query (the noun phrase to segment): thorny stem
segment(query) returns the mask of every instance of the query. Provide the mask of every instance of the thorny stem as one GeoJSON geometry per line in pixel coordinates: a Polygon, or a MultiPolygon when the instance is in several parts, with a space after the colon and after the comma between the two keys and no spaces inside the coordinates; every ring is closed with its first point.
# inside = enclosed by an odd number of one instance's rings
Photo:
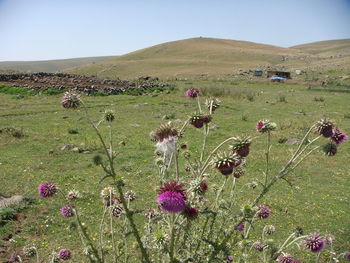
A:
{"type": "MultiPolygon", "coordinates": [[[[111,175],[113,178],[118,190],[120,200],[122,203],[125,210],[125,213],[131,227],[136,240],[140,248],[143,258],[145,262],[149,263],[151,262],[149,258],[148,254],[143,244],[138,230],[136,226],[133,218],[133,214],[129,209],[127,206],[127,203],[124,197],[124,193],[122,187],[121,181],[116,181],[116,174],[114,169],[113,162],[112,153],[110,154],[102,137],[100,132],[91,119],[85,106],[83,102],[83,108],[84,108],[87,120],[88,120],[94,129],[99,138],[107,156],[109,161],[111,171],[111,175]]],[[[100,263],[101,261],[99,258],[98,253],[97,256],[100,263]]]]}
{"type": "Polygon", "coordinates": [[[269,155],[271,147],[271,135],[270,131],[268,131],[267,138],[267,146],[266,157],[266,161],[265,178],[264,187],[266,187],[268,178],[269,168],[269,155]]]}
{"type": "Polygon", "coordinates": [[[179,169],[178,154],[178,150],[175,154],[174,152],[175,157],[175,161],[176,173],[176,181],[179,182],[179,169]]]}
{"type": "Polygon", "coordinates": [[[200,103],[199,94],[197,97],[197,102],[200,115],[202,112],[201,106],[200,103]]]}
{"type": "Polygon", "coordinates": [[[103,227],[105,216],[107,211],[107,207],[105,207],[101,221],[100,228],[99,246],[100,247],[101,255],[102,262],[104,262],[104,257],[103,240],[103,227]]]}
{"type": "MultiPolygon", "coordinates": [[[[109,214],[110,224],[110,229],[112,244],[113,249],[113,253],[114,261],[117,262],[117,256],[116,258],[117,253],[116,249],[114,236],[113,223],[113,215],[111,210],[109,214]]],[[[112,207],[112,193],[110,190],[110,209],[114,209],[112,207]]]]}
{"type": "Polygon", "coordinates": [[[225,176],[225,178],[224,182],[220,188],[218,190],[216,198],[214,205],[215,208],[217,208],[218,204],[218,200],[225,186],[228,179],[228,176],[225,176]]]}
{"type": "Polygon", "coordinates": [[[209,132],[209,126],[206,122],[204,129],[204,138],[202,150],[200,158],[200,162],[202,162],[204,155],[206,145],[207,139],[209,132]]]}
{"type": "Polygon", "coordinates": [[[99,256],[98,252],[94,246],[93,245],[92,241],[86,231],[84,226],[82,224],[80,220],[80,218],[76,208],[73,208],[77,223],[80,228],[81,232],[86,240],[88,241],[90,247],[91,247],[93,255],[94,255],[99,263],[103,263],[103,262],[99,256]]]}
{"type": "Polygon", "coordinates": [[[174,214],[171,216],[170,225],[169,223],[170,229],[170,247],[169,251],[170,263],[176,262],[174,260],[174,252],[176,231],[175,225],[178,217],[176,214],[174,214]]]}

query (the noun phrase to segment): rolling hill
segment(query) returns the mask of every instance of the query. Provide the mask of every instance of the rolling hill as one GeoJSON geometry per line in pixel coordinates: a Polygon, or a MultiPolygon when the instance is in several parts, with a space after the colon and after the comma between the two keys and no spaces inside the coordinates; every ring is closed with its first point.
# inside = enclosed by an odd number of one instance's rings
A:
{"type": "Polygon", "coordinates": [[[113,56],[102,56],[98,57],[91,57],[79,58],[67,59],[57,60],[35,61],[10,61],[0,62],[0,70],[4,71],[9,70],[25,72],[55,72],[70,68],[83,66],[84,65],[94,63],[108,59],[113,58],[113,56]]]}
{"type": "Polygon", "coordinates": [[[169,42],[143,49],[115,58],[99,62],[92,65],[88,65],[68,70],[70,72],[81,74],[92,74],[101,77],[134,77],[142,75],[150,75],[162,77],[167,77],[184,76],[198,74],[229,74],[238,68],[242,69],[246,69],[258,67],[264,67],[281,63],[286,56],[296,58],[301,56],[303,52],[296,49],[292,49],[243,41],[208,38],[194,38],[190,39],[169,42]]]}

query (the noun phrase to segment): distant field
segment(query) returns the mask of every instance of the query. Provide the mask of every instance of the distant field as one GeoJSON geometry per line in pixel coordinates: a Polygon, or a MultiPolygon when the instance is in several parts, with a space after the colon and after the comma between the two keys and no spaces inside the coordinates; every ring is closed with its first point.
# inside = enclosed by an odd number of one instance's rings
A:
{"type": "Polygon", "coordinates": [[[70,68],[83,66],[83,65],[95,63],[101,61],[108,59],[113,58],[113,56],[101,56],[99,57],[95,57],[77,58],[57,60],[37,61],[18,61],[0,62],[0,70],[5,70],[3,71],[9,70],[29,72],[55,72],[70,68]]]}
{"type": "MultiPolygon", "coordinates": [[[[103,97],[84,97],[94,120],[99,120],[105,108],[116,110],[116,120],[113,124],[115,145],[125,140],[126,146],[118,146],[121,152],[118,158],[117,173],[124,177],[128,187],[136,191],[138,198],[135,202],[137,208],[156,207],[155,194],[157,187],[157,173],[154,163],[154,145],[148,138],[149,132],[168,120],[161,120],[165,114],[173,119],[185,119],[196,109],[195,102],[184,98],[184,89],[191,87],[199,87],[205,94],[221,96],[222,106],[213,117],[213,125],[219,125],[218,129],[211,131],[208,149],[229,136],[246,134],[255,137],[248,160],[247,173],[238,180],[238,187],[242,187],[243,200],[249,200],[256,191],[243,186],[261,177],[264,160],[265,141],[255,130],[256,122],[260,119],[269,119],[278,123],[278,129],[273,134],[272,160],[273,164],[272,171],[276,172],[288,158],[291,152],[296,146],[277,143],[289,138],[299,138],[311,124],[325,116],[332,119],[349,134],[350,130],[350,122],[349,93],[309,91],[304,86],[284,84],[231,81],[196,81],[188,80],[174,83],[178,91],[170,94],[161,94],[155,93],[144,96],[130,96],[122,95],[103,97]]],[[[79,189],[83,197],[78,203],[82,208],[85,223],[90,227],[92,235],[96,237],[98,230],[96,226],[102,212],[102,206],[99,195],[106,182],[100,185],[95,182],[101,175],[101,171],[92,164],[91,160],[94,154],[101,151],[101,147],[89,126],[83,118],[83,110],[65,110],[59,105],[61,95],[18,96],[0,93],[0,128],[13,127],[23,130],[25,137],[16,138],[8,134],[0,133],[0,146],[1,150],[0,171],[1,184],[0,195],[10,196],[19,194],[32,199],[33,204],[21,212],[19,221],[10,220],[0,228],[0,238],[12,234],[16,243],[0,240],[1,244],[7,252],[0,255],[0,260],[17,246],[19,248],[27,244],[36,244],[41,254],[46,255],[61,247],[70,247],[74,254],[74,262],[85,262],[78,246],[78,237],[69,230],[69,219],[64,219],[58,214],[62,203],[53,200],[44,200],[37,195],[37,185],[44,181],[54,181],[64,190],[79,189]],[[89,151],[88,154],[59,150],[65,144],[74,144],[89,151]],[[77,130],[78,134],[69,133],[68,130],[77,130]]],[[[263,223],[273,223],[277,229],[277,237],[280,241],[297,226],[301,226],[306,234],[311,231],[330,232],[336,236],[336,246],[339,252],[350,249],[350,224],[349,175],[350,142],[341,146],[337,155],[333,157],[326,157],[319,151],[291,176],[292,188],[286,183],[280,182],[265,201],[272,207],[273,215],[263,223]]],[[[191,150],[196,153],[202,139],[200,131],[190,128],[185,138],[191,150]]],[[[221,185],[222,176],[213,170],[209,180],[209,191],[221,185]]],[[[311,253],[304,252],[301,258],[302,262],[311,262],[311,253]]],[[[142,216],[137,216],[138,223],[142,220],[142,216]]],[[[185,172],[181,171],[182,176],[186,176],[185,172]]],[[[129,57],[135,59],[135,54],[129,57]]]]}

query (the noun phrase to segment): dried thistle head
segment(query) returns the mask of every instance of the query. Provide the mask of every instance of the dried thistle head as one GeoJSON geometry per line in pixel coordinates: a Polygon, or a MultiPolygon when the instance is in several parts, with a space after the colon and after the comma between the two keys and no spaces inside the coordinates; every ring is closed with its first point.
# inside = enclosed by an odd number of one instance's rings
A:
{"type": "Polygon", "coordinates": [[[189,122],[190,124],[197,128],[202,128],[204,124],[206,124],[210,123],[212,119],[211,115],[205,115],[197,113],[195,113],[190,117],[189,122]]]}
{"type": "Polygon", "coordinates": [[[325,119],[321,119],[316,123],[315,128],[317,133],[327,138],[331,137],[333,135],[333,131],[334,123],[330,120],[325,119]]]}
{"type": "Polygon", "coordinates": [[[177,129],[173,127],[172,123],[169,122],[169,123],[161,125],[159,128],[152,132],[151,133],[151,140],[162,142],[165,139],[171,137],[176,137],[179,135],[177,129]]]}
{"type": "Polygon", "coordinates": [[[207,99],[206,98],[205,104],[209,111],[210,111],[210,108],[212,112],[213,112],[220,107],[221,102],[220,100],[216,98],[211,97],[207,99]]]}
{"type": "Polygon", "coordinates": [[[104,119],[108,122],[112,122],[115,118],[114,111],[112,110],[106,110],[104,114],[104,119]]]}
{"type": "Polygon", "coordinates": [[[232,174],[234,168],[240,165],[242,162],[241,158],[237,155],[232,153],[233,152],[219,152],[215,157],[213,161],[213,167],[217,169],[224,175],[232,174]]]}
{"type": "Polygon", "coordinates": [[[236,137],[233,143],[230,147],[230,150],[238,155],[242,157],[247,157],[249,154],[249,148],[251,144],[251,138],[248,136],[244,136],[246,137],[236,137]]]}

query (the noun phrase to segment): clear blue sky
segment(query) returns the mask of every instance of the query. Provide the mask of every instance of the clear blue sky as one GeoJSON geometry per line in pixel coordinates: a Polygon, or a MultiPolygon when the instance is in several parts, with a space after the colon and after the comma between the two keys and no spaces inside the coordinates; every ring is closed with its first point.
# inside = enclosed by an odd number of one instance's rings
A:
{"type": "Polygon", "coordinates": [[[350,0],[194,0],[116,0],[112,1],[102,0],[0,0],[0,61],[11,60],[38,60],[110,55],[118,55],[164,42],[201,36],[208,37],[242,40],[264,43],[286,47],[298,44],[324,40],[350,38],[350,0]]]}

